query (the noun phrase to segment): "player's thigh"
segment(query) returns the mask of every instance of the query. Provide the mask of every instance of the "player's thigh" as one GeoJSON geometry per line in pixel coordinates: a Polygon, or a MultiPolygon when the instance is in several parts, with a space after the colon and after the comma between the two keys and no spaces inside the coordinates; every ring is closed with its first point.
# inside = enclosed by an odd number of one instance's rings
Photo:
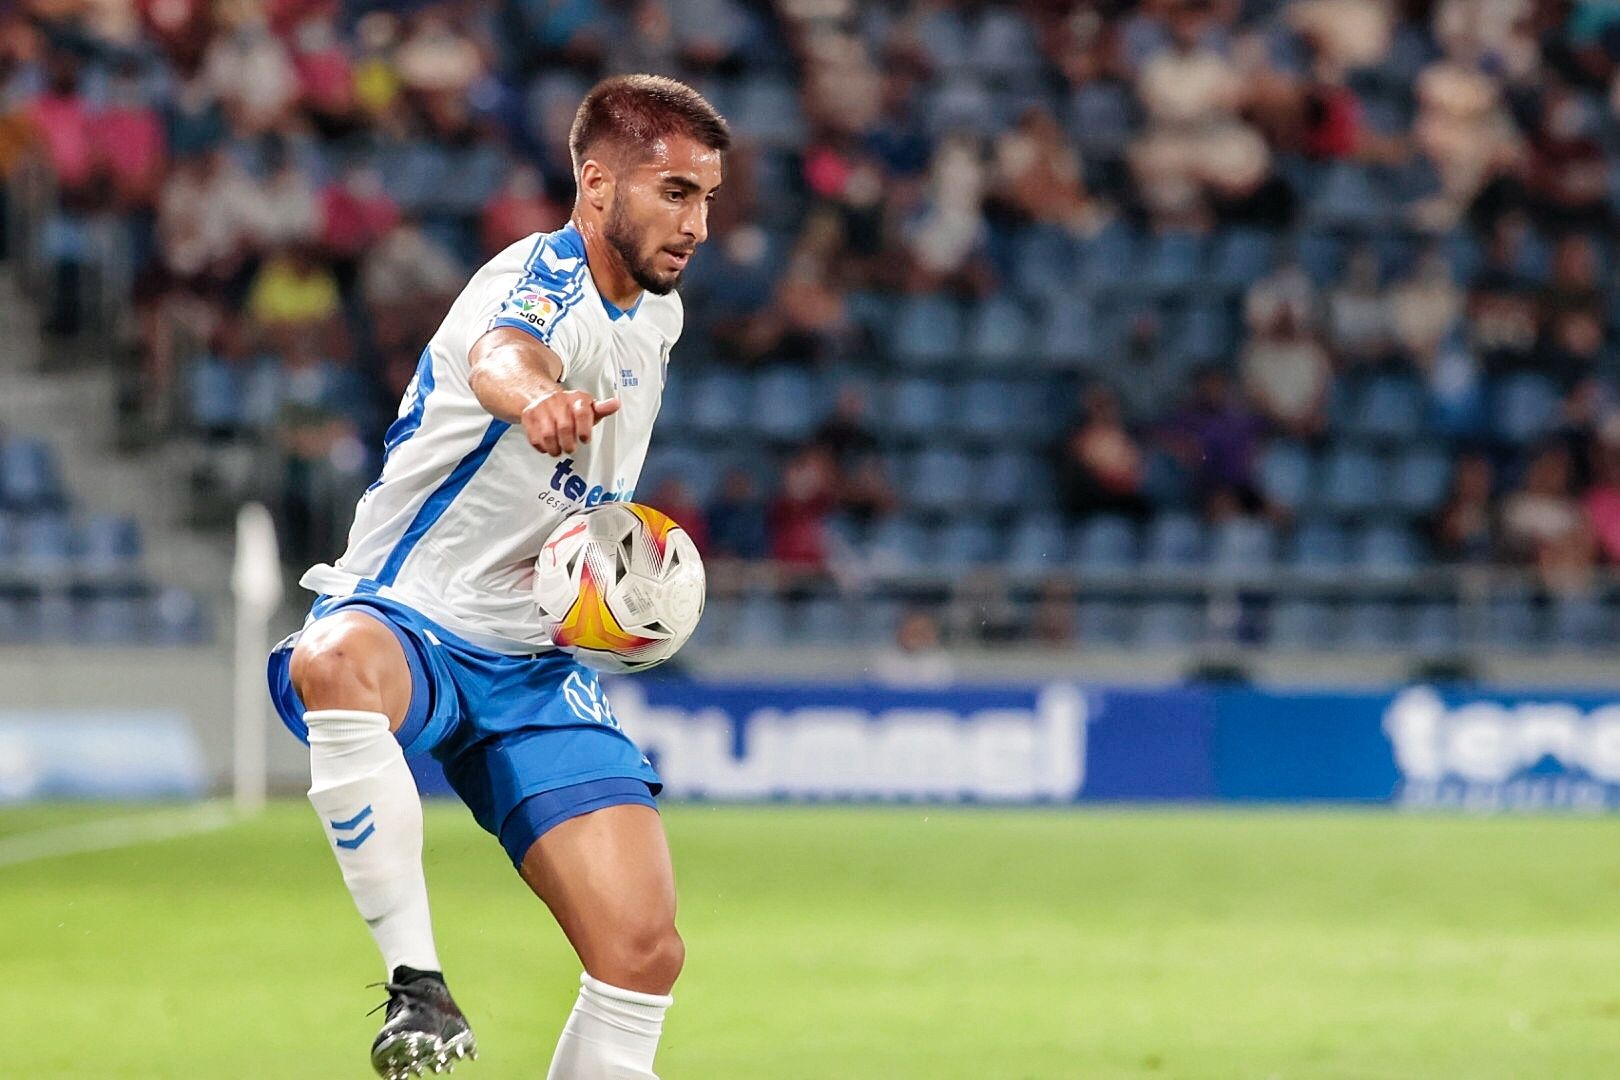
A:
{"type": "Polygon", "coordinates": [[[519,867],[524,880],[550,908],[591,976],[614,985],[653,994],[667,993],[678,976],[685,952],[675,927],[676,893],[672,861],[658,811],[641,804],[614,805],[568,820],[552,828],[532,844],[519,867]]]}
{"type": "Polygon", "coordinates": [[[377,616],[363,610],[340,610],[320,618],[301,634],[290,661],[290,678],[306,710],[351,709],[385,713],[395,731],[402,725],[411,703],[412,676],[404,648],[394,631],[377,616]]]}

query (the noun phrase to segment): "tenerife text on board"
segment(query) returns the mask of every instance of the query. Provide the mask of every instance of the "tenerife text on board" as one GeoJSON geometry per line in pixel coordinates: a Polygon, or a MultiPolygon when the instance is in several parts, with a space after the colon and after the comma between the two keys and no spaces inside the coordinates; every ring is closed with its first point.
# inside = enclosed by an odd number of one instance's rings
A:
{"type": "Polygon", "coordinates": [[[1383,723],[1404,781],[1398,798],[1404,805],[1494,809],[1572,808],[1596,810],[1620,806],[1620,703],[1599,705],[1589,710],[1566,700],[1499,701],[1480,698],[1451,706],[1434,690],[1419,686],[1402,692],[1390,704],[1383,723]]]}

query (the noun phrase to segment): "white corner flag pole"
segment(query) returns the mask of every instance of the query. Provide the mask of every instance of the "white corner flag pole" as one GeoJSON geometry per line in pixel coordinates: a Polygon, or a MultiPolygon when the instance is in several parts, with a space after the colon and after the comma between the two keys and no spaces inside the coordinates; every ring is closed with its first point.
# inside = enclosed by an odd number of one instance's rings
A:
{"type": "Polygon", "coordinates": [[[239,510],[236,525],[236,544],[232,583],[235,605],[234,714],[233,727],[233,798],[238,811],[250,815],[263,809],[267,792],[268,691],[264,672],[269,643],[269,625],[282,600],[283,588],[278,546],[271,514],[262,504],[248,503],[239,510]]]}

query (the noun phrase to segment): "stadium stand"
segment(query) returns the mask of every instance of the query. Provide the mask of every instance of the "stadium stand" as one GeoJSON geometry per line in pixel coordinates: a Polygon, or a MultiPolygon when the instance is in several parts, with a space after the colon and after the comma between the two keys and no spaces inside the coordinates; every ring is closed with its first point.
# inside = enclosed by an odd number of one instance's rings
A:
{"type": "MultiPolygon", "coordinates": [[[[332,555],[422,345],[472,267],[515,237],[561,224],[571,193],[566,127],[581,92],[605,71],[654,70],[688,78],[729,115],[740,138],[710,237],[684,288],[688,316],[642,498],[681,479],[715,571],[748,574],[749,588],[717,588],[708,641],[755,644],[887,632],[895,619],[853,616],[849,596],[939,611],[950,633],[980,634],[959,583],[965,568],[991,568],[1022,636],[1147,649],[1272,641],[1291,648],[1601,647],[1614,644],[1620,540],[1620,405],[1613,222],[1620,177],[1616,14],[1598,3],[1521,19],[1474,19],[1467,0],[1404,7],[1351,0],[1112,3],[529,2],[369,3],[314,0],[84,4],[27,0],[0,15],[0,151],[6,250],[53,333],[109,340],[129,383],[128,427],[187,463],[200,526],[250,495],[273,503],[294,563],[332,555]]],[[[190,616],[175,596],[72,590],[132,578],[140,540],[124,523],[71,518],[47,446],[14,438],[2,444],[0,635],[182,633],[190,616]],[[27,590],[70,579],[71,615],[27,590]]]]}

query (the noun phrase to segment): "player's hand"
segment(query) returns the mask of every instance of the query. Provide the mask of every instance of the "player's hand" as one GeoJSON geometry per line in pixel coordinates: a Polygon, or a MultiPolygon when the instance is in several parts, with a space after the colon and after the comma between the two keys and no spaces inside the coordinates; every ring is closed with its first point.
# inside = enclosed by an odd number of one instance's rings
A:
{"type": "Polygon", "coordinates": [[[594,424],[618,411],[621,403],[617,397],[598,401],[585,391],[557,390],[539,397],[523,409],[520,419],[529,443],[543,453],[553,457],[574,452],[579,445],[590,441],[594,424]]]}

